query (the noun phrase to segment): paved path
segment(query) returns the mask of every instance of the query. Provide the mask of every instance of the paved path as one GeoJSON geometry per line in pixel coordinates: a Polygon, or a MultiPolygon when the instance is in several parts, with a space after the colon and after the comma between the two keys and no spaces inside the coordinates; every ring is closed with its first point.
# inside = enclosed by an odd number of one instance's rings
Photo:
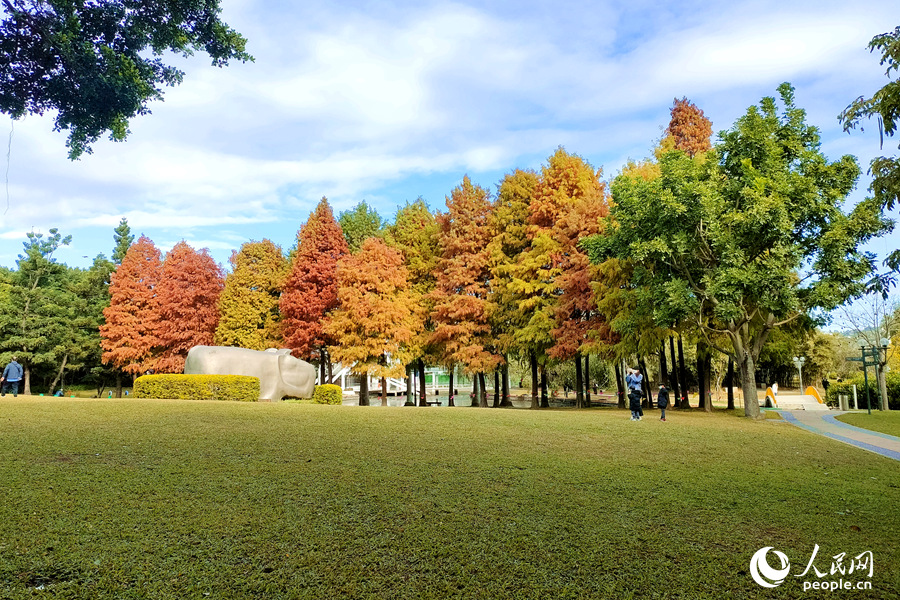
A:
{"type": "Polygon", "coordinates": [[[886,434],[856,427],[839,421],[834,417],[847,413],[838,411],[807,411],[803,410],[791,411],[784,410],[779,412],[787,422],[817,434],[821,435],[900,461],[900,438],[886,434]]]}

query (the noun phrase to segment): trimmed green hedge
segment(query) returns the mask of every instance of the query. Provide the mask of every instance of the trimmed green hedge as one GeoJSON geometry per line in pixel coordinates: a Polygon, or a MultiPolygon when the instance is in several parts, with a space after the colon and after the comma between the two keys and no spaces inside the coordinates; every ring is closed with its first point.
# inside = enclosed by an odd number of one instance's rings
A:
{"type": "Polygon", "coordinates": [[[313,396],[313,403],[323,404],[340,405],[342,402],[342,390],[340,386],[331,384],[315,385],[313,396]]]}
{"type": "MultiPolygon", "coordinates": [[[[846,394],[852,405],[852,387],[855,383],[857,390],[857,400],[859,408],[866,408],[866,390],[864,377],[861,373],[852,378],[839,382],[831,381],[824,401],[830,406],[839,406],[839,394],[846,394]]],[[[900,410],[900,372],[888,371],[886,375],[886,384],[890,410],[900,410]]],[[[880,407],[880,403],[877,385],[874,372],[870,368],[868,380],[872,402],[872,408],[880,407]]]]}
{"type": "Polygon", "coordinates": [[[134,382],[134,397],[141,398],[187,399],[212,400],[231,400],[253,402],[258,401],[260,393],[260,381],[257,377],[228,375],[203,375],[162,374],[158,375],[145,375],[137,378],[134,382]]]}

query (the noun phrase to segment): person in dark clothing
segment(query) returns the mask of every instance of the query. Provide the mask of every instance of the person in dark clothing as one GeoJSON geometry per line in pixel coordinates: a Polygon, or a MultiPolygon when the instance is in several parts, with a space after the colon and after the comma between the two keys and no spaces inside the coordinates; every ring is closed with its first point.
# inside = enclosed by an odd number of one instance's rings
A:
{"type": "Polygon", "coordinates": [[[629,407],[632,413],[632,420],[637,421],[641,420],[642,410],[641,406],[642,394],[642,388],[643,378],[638,368],[630,370],[626,378],[626,383],[628,387],[629,407]]]}
{"type": "Polygon", "coordinates": [[[11,362],[6,366],[0,379],[0,396],[4,396],[8,391],[12,390],[14,397],[17,397],[18,387],[23,375],[23,368],[17,361],[17,357],[14,356],[11,362]]]}
{"type": "Polygon", "coordinates": [[[659,389],[657,400],[657,404],[661,411],[661,421],[666,421],[665,412],[669,402],[668,391],[664,384],[660,384],[659,389]]]}

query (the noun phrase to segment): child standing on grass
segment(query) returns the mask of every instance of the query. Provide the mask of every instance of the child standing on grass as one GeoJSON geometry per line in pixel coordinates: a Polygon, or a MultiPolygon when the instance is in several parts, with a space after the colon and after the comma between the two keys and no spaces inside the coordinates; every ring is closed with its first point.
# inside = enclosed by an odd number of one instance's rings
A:
{"type": "Polygon", "coordinates": [[[630,369],[626,377],[626,383],[629,390],[629,407],[632,413],[631,420],[636,421],[641,420],[641,413],[642,385],[643,379],[639,368],[630,369]]]}
{"type": "Polygon", "coordinates": [[[664,384],[660,383],[657,401],[658,406],[661,410],[661,421],[666,421],[665,412],[667,406],[669,402],[668,391],[664,384]]]}

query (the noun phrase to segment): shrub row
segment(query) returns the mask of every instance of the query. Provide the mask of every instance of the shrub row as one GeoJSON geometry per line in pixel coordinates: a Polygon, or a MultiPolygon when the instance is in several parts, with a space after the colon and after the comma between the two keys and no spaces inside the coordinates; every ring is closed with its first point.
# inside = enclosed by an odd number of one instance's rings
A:
{"type": "Polygon", "coordinates": [[[313,397],[313,403],[339,405],[342,403],[342,390],[340,386],[331,384],[315,385],[313,397]]]}
{"type": "Polygon", "coordinates": [[[260,393],[260,381],[257,377],[226,375],[198,375],[161,374],[157,375],[145,375],[137,378],[134,382],[134,397],[141,398],[187,399],[213,400],[258,401],[260,393]]]}
{"type": "MultiPolygon", "coordinates": [[[[856,384],[857,392],[857,405],[861,408],[866,408],[866,392],[865,379],[861,373],[852,378],[839,382],[830,382],[829,388],[824,401],[830,406],[839,406],[839,395],[843,394],[847,395],[851,404],[853,394],[852,387],[856,384]]],[[[886,384],[890,410],[900,410],[900,372],[887,372],[886,377],[886,384]]],[[[880,407],[879,393],[874,373],[870,370],[868,381],[870,394],[872,399],[872,408],[880,407]]]]}

